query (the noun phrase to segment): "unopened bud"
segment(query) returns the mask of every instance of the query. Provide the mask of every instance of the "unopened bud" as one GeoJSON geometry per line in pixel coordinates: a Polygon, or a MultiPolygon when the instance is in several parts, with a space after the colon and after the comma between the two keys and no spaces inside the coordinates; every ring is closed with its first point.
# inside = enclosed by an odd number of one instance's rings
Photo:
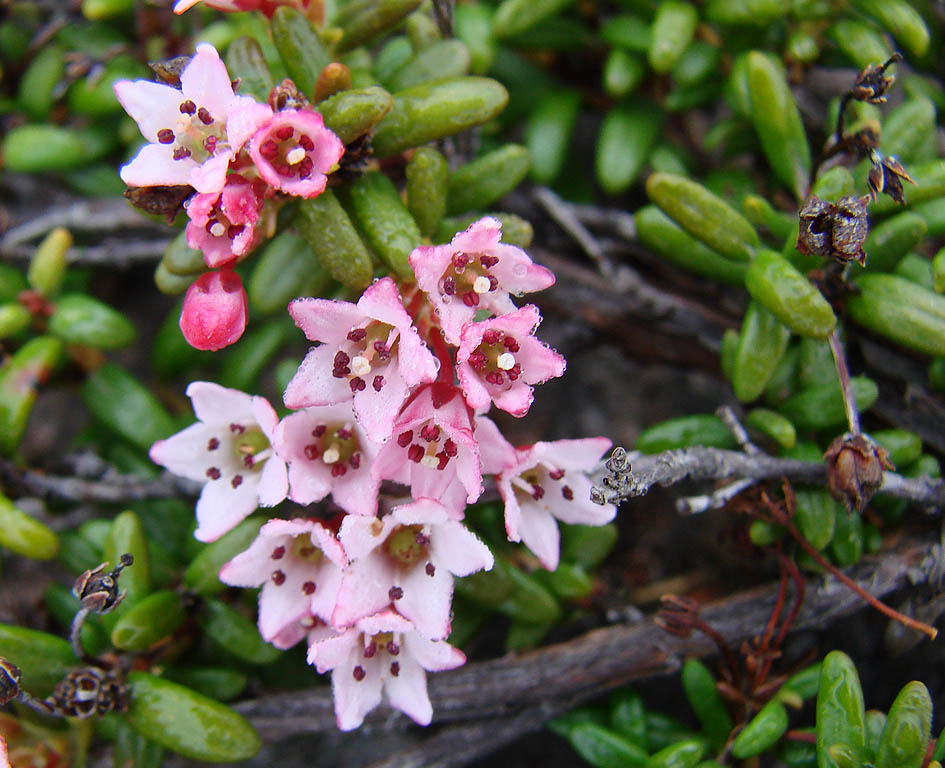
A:
{"type": "Polygon", "coordinates": [[[874,203],[880,193],[884,193],[901,205],[905,203],[902,180],[908,181],[913,184],[917,184],[909,175],[899,161],[894,157],[885,157],[874,151],[871,158],[873,163],[868,176],[868,185],[874,203]]]}
{"type": "Polygon", "coordinates": [[[894,469],[887,452],[865,434],[839,436],[831,443],[824,455],[828,472],[828,488],[833,496],[851,510],[862,511],[882,484],[884,469],[894,469]]]}
{"type": "Polygon", "coordinates": [[[852,94],[855,99],[875,104],[880,104],[886,101],[885,93],[895,80],[894,76],[888,76],[884,73],[889,66],[902,60],[901,54],[895,52],[883,65],[870,65],[861,71],[854,83],[852,94]]]}

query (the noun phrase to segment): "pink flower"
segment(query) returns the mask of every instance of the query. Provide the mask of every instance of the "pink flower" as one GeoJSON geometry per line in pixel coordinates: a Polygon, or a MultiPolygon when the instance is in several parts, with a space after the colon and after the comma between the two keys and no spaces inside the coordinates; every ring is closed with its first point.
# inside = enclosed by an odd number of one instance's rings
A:
{"type": "Polygon", "coordinates": [[[428,725],[432,718],[432,709],[427,692],[425,671],[438,671],[461,666],[465,661],[464,654],[444,641],[431,641],[420,636],[406,619],[389,610],[360,621],[353,627],[334,637],[315,642],[309,648],[307,660],[323,673],[331,669],[337,725],[342,730],[351,730],[361,725],[366,714],[376,707],[385,694],[390,706],[403,712],[421,725],[428,725]]]}
{"type": "Polygon", "coordinates": [[[477,311],[484,310],[494,315],[508,314],[516,309],[508,294],[518,295],[545,289],[554,283],[554,274],[547,268],[534,264],[526,253],[518,247],[500,243],[501,225],[495,218],[485,217],[454,237],[449,245],[423,246],[414,249],[409,258],[420,288],[426,293],[436,309],[446,339],[450,344],[459,345],[462,325],[474,321],[477,311]]]}
{"type": "Polygon", "coordinates": [[[256,228],[264,202],[263,196],[259,190],[254,189],[254,185],[238,174],[230,174],[221,193],[198,194],[192,197],[186,205],[189,221],[186,228],[186,239],[189,247],[202,251],[208,267],[215,268],[225,265],[247,254],[258,244],[260,237],[256,228]]]}
{"type": "Polygon", "coordinates": [[[179,324],[184,337],[191,346],[201,350],[215,351],[235,343],[241,337],[248,321],[248,299],[240,277],[231,268],[224,268],[218,271],[204,273],[189,287],[185,295],[179,324]]]}
{"type": "Polygon", "coordinates": [[[450,610],[454,576],[464,576],[493,566],[493,557],[488,547],[461,523],[452,519],[443,505],[431,499],[420,499],[412,503],[395,507],[389,514],[380,519],[361,516],[347,516],[342,523],[339,538],[351,562],[344,575],[331,622],[336,627],[346,626],[392,605],[401,614],[410,620],[421,635],[434,639],[444,639],[450,632],[450,610]]]}
{"type": "Polygon", "coordinates": [[[591,482],[587,475],[611,444],[609,438],[597,438],[541,442],[517,451],[517,461],[497,477],[497,486],[505,504],[506,531],[511,541],[523,541],[547,570],[556,570],[559,559],[559,534],[557,519],[569,524],[602,525],[613,519],[617,509],[611,504],[600,506],[590,500],[591,482]]]}
{"type": "Polygon", "coordinates": [[[460,346],[456,356],[459,381],[467,402],[474,409],[484,409],[491,401],[500,409],[520,418],[527,413],[533,398],[532,384],[537,384],[562,375],[565,368],[564,358],[535,338],[534,333],[541,319],[537,306],[529,305],[514,312],[481,322],[469,323],[462,328],[460,346]]]}
{"type": "Polygon", "coordinates": [[[0,738],[0,768],[10,768],[10,764],[8,760],[8,755],[6,741],[2,738],[0,738]]]}
{"type": "Polygon", "coordinates": [[[219,193],[223,187],[229,163],[251,135],[273,116],[271,108],[248,97],[235,95],[225,66],[213,46],[206,43],[197,46],[197,52],[180,75],[181,89],[145,80],[117,82],[114,87],[117,98],[150,143],[141,149],[136,157],[119,171],[122,179],[128,186],[191,185],[200,193],[219,193]]]}
{"type": "Polygon", "coordinates": [[[291,499],[300,504],[310,504],[321,500],[331,493],[336,504],[350,514],[374,516],[377,506],[379,480],[372,476],[371,467],[379,446],[370,438],[356,421],[350,402],[334,405],[312,407],[289,415],[279,425],[275,434],[276,450],[287,460],[291,499]]]}
{"type": "Polygon", "coordinates": [[[327,183],[327,174],[340,160],[344,152],[344,146],[336,135],[325,127],[322,116],[314,111],[287,109],[276,113],[272,120],[259,129],[249,142],[248,150],[262,178],[275,188],[288,194],[308,198],[316,197],[323,192],[327,183]]]}
{"type": "Polygon", "coordinates": [[[187,388],[198,422],[165,440],[157,441],[150,450],[151,460],[176,474],[205,483],[196,507],[198,526],[194,536],[201,541],[213,541],[231,529],[260,506],[273,506],[285,498],[288,488],[285,462],[273,453],[271,443],[278,419],[275,412],[265,398],[222,387],[212,382],[193,382],[187,388]]]}
{"type": "Polygon", "coordinates": [[[411,388],[434,379],[437,372],[437,362],[414,328],[392,279],[388,277],[377,281],[366,290],[356,305],[348,302],[310,298],[298,299],[290,303],[289,311],[296,323],[310,340],[323,342],[310,351],[285,391],[285,404],[290,408],[333,404],[353,400],[354,411],[368,435],[376,441],[383,441],[391,434],[392,424],[411,388]]]}
{"type": "Polygon", "coordinates": [[[392,437],[380,450],[372,470],[377,477],[410,486],[414,498],[436,499],[444,503],[458,517],[462,516],[463,498],[459,497],[457,507],[452,489],[457,480],[457,487],[465,491],[466,502],[473,503],[482,494],[482,477],[478,446],[474,435],[469,411],[458,390],[451,386],[437,384],[424,387],[405,408],[394,425],[392,437]]]}
{"type": "Polygon", "coordinates": [[[288,647],[301,638],[291,631],[293,627],[301,627],[300,620],[312,615],[328,621],[334,608],[346,560],[345,553],[333,534],[318,522],[300,519],[287,520],[273,519],[264,525],[252,545],[223,566],[219,575],[222,582],[233,586],[262,588],[259,599],[259,631],[266,641],[275,641],[281,647],[288,647]]]}

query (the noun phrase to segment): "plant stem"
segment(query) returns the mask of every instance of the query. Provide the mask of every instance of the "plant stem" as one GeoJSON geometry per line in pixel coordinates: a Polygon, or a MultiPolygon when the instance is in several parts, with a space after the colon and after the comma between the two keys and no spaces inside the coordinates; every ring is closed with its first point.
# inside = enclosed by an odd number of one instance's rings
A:
{"type": "Polygon", "coordinates": [[[860,421],[853,392],[851,387],[850,376],[842,344],[835,329],[828,338],[831,350],[833,355],[841,389],[850,435],[855,436],[861,433],[860,421]]]}

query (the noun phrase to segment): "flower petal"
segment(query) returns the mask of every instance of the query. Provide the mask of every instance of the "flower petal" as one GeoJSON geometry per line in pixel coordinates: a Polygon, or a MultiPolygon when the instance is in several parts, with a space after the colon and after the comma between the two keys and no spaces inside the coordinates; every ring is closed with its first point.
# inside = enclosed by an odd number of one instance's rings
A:
{"type": "Polygon", "coordinates": [[[191,400],[196,417],[206,424],[225,426],[236,424],[244,426],[256,424],[253,408],[253,397],[238,390],[224,387],[212,382],[195,381],[188,385],[186,393],[191,400]]]}
{"type": "Polygon", "coordinates": [[[197,46],[196,53],[181,74],[181,89],[184,96],[197,104],[208,109],[215,120],[226,121],[228,108],[234,97],[230,76],[216,49],[210,43],[202,43],[197,46]]]}
{"type": "Polygon", "coordinates": [[[421,725],[428,725],[431,721],[433,712],[427,689],[426,673],[419,663],[402,653],[398,660],[399,670],[396,676],[392,674],[387,676],[384,681],[384,689],[389,703],[393,708],[402,712],[421,725]]]}
{"type": "Polygon", "coordinates": [[[457,576],[465,576],[480,570],[489,570],[493,567],[494,559],[489,547],[461,523],[456,521],[447,521],[437,527],[435,537],[431,537],[432,550],[438,566],[448,568],[450,572],[457,576]]]}
{"type": "Polygon", "coordinates": [[[524,544],[534,553],[545,568],[552,571],[556,569],[559,559],[560,535],[557,522],[553,516],[537,504],[523,501],[520,507],[521,517],[521,537],[524,544]]]}
{"type": "Polygon", "coordinates": [[[191,173],[199,167],[193,158],[173,159],[173,145],[151,143],[142,147],[134,158],[120,169],[120,177],[126,185],[134,187],[187,185],[191,183],[191,173]]]}
{"type": "Polygon", "coordinates": [[[167,85],[145,80],[121,80],[114,84],[114,92],[120,104],[135,121],[144,137],[152,144],[157,143],[157,131],[164,129],[173,130],[180,115],[179,106],[183,99],[181,92],[167,85]]]}

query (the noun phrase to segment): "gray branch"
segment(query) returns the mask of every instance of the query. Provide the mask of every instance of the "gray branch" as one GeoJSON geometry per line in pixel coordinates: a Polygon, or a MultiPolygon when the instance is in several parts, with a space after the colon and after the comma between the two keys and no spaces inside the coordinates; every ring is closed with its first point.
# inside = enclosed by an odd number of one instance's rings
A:
{"type": "MultiPolygon", "coordinates": [[[[821,462],[811,462],[773,457],[765,454],[750,455],[736,451],[702,446],[695,446],[690,448],[670,450],[654,455],[628,455],[623,448],[616,448],[607,464],[609,473],[601,485],[592,489],[592,498],[598,503],[616,503],[647,494],[655,485],[670,486],[684,480],[739,480],[756,481],[783,477],[791,481],[817,485],[826,485],[826,465],[821,462]]],[[[945,504],[945,480],[925,477],[909,478],[890,472],[885,472],[880,492],[929,507],[942,508],[945,504]]]]}
{"type": "MultiPolygon", "coordinates": [[[[595,630],[575,639],[526,653],[470,664],[458,670],[432,675],[429,685],[436,723],[445,726],[420,744],[409,742],[406,748],[374,764],[374,768],[463,766],[541,727],[546,720],[608,690],[636,680],[675,673],[687,656],[704,656],[716,651],[713,643],[699,632],[685,638],[667,634],[649,619],[634,624],[613,626],[595,630]]],[[[364,737],[408,728],[410,722],[383,707],[371,714],[359,734],[345,734],[337,741],[330,689],[326,687],[271,695],[235,705],[270,742],[304,734],[325,734],[341,752],[355,754],[364,737]]],[[[846,573],[865,590],[880,598],[902,588],[928,582],[939,591],[934,574],[941,573],[941,547],[931,541],[908,541],[881,556],[868,557],[846,573]]],[[[766,622],[777,595],[778,586],[773,584],[731,595],[704,607],[700,615],[734,647],[753,637],[766,622]]],[[[834,579],[816,575],[807,580],[805,601],[791,631],[822,629],[863,606],[861,598],[834,579]]]]}

